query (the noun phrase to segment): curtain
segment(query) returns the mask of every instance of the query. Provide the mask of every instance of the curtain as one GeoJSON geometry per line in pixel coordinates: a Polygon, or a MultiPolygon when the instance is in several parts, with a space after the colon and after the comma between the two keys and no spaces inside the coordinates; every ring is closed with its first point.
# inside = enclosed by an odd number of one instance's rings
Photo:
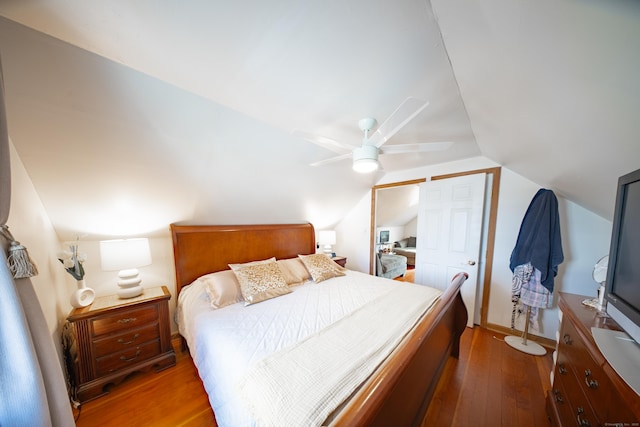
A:
{"type": "MultiPolygon", "coordinates": [[[[0,260],[0,426],[20,427],[25,426],[75,426],[69,401],[63,372],[42,311],[30,279],[14,279],[7,265],[7,250],[10,243],[1,238],[3,251],[0,260]]],[[[4,81],[0,62],[0,225],[5,225],[9,215],[11,192],[10,158],[8,132],[4,99],[4,81]]]]}

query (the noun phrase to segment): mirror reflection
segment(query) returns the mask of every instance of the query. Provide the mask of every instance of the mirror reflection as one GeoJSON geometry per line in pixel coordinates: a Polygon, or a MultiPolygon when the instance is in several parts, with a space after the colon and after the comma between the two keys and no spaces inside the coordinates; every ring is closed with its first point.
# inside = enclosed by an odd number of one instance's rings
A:
{"type": "Polygon", "coordinates": [[[374,199],[372,215],[372,274],[392,279],[400,279],[411,281],[414,274],[416,253],[417,223],[419,192],[419,184],[425,180],[419,180],[410,182],[389,184],[374,187],[371,195],[374,199]]]}

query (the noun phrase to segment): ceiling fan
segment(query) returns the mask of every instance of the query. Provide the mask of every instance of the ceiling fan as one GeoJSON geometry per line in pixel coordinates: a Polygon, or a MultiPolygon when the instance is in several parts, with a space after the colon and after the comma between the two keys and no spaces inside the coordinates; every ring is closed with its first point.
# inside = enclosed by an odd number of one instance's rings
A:
{"type": "Polygon", "coordinates": [[[429,105],[429,103],[413,97],[409,97],[371,134],[377,122],[374,118],[364,118],[358,121],[359,128],[364,132],[364,138],[360,146],[339,142],[327,137],[311,134],[298,130],[293,130],[293,135],[297,136],[335,152],[341,155],[312,163],[311,166],[318,166],[350,158],[353,158],[353,169],[358,172],[365,173],[372,172],[380,168],[380,164],[378,160],[378,155],[389,154],[447,150],[454,142],[440,142],[393,145],[383,146],[388,140],[429,105]]]}

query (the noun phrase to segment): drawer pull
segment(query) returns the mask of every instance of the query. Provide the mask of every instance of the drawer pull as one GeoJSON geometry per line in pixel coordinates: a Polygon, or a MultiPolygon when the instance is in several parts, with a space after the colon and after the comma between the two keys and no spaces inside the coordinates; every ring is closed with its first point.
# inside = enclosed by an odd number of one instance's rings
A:
{"type": "Polygon", "coordinates": [[[591,376],[591,371],[588,369],[586,369],[585,372],[585,382],[588,387],[592,389],[597,389],[599,385],[597,380],[592,379],[588,378],[591,376]]]}
{"type": "Polygon", "coordinates": [[[565,368],[563,364],[559,364],[558,370],[561,375],[565,375],[567,373],[567,369],[565,368]]]}
{"type": "Polygon", "coordinates": [[[586,427],[590,426],[590,424],[588,420],[581,417],[581,416],[584,412],[584,410],[582,407],[578,407],[577,412],[577,422],[579,426],[586,426],[586,427]]]}
{"type": "Polygon", "coordinates": [[[125,324],[133,322],[137,320],[137,318],[133,317],[129,318],[126,318],[120,319],[117,321],[118,323],[125,324]]]}
{"type": "Polygon", "coordinates": [[[138,350],[135,354],[135,355],[129,358],[128,358],[125,356],[124,355],[120,357],[120,360],[128,362],[129,361],[135,360],[141,353],[141,350],[138,350]]]}
{"type": "Polygon", "coordinates": [[[135,342],[140,335],[139,333],[136,333],[130,341],[126,341],[126,343],[123,338],[118,339],[117,342],[124,345],[130,344],[135,342]]]}
{"type": "Polygon", "coordinates": [[[559,403],[563,403],[563,399],[561,395],[559,390],[558,389],[554,389],[553,394],[554,392],[554,397],[555,401],[559,403]]]}
{"type": "Polygon", "coordinates": [[[572,341],[571,336],[569,334],[565,334],[563,337],[564,344],[571,345],[572,341]]]}

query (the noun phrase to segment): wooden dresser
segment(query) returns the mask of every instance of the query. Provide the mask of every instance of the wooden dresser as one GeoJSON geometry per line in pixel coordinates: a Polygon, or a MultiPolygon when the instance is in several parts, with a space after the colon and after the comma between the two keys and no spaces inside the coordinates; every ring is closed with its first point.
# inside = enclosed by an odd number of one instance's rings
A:
{"type": "Polygon", "coordinates": [[[143,370],[153,367],[158,371],[175,365],[176,359],[171,343],[168,303],[171,296],[166,286],[152,288],[147,288],[142,295],[128,299],[119,299],[116,295],[97,298],[90,306],[73,310],[67,318],[68,322],[65,328],[65,348],[68,369],[75,389],[76,398],[82,403],[105,394],[105,386],[118,383],[134,371],[143,370]]]}
{"type": "Polygon", "coordinates": [[[583,305],[582,301],[588,297],[574,294],[560,293],[559,307],[563,315],[560,329],[557,356],[552,387],[547,396],[547,412],[554,426],[625,426],[640,425],[640,396],[633,391],[611,367],[598,349],[591,332],[592,327],[620,330],[619,326],[610,318],[593,308],[583,305]]]}

